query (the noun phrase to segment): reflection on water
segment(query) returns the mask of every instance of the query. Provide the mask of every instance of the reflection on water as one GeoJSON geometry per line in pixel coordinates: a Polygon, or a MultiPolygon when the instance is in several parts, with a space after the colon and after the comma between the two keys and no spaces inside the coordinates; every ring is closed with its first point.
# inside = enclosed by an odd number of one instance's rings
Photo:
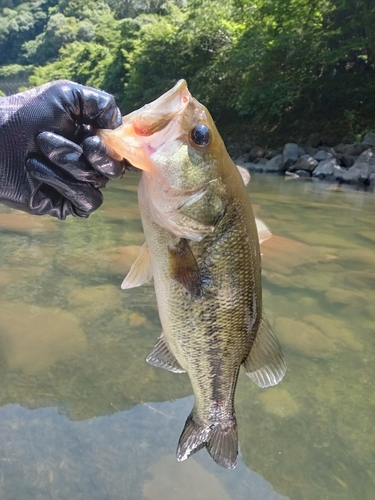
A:
{"type": "Polygon", "coordinates": [[[329,185],[298,181],[288,182],[276,177],[254,177],[248,187],[259,216],[275,235],[262,245],[265,309],[284,348],[289,370],[281,385],[263,391],[241,375],[236,396],[242,459],[234,472],[219,468],[204,450],[180,465],[173,458],[179,435],[192,405],[189,378],[152,367],[144,361],[160,332],[152,285],[124,292],[119,288],[143,241],[135,193],[137,178],[133,173],[107,189],[105,206],[87,220],[71,219],[63,222],[28,216],[2,208],[0,215],[0,347],[0,498],[4,500],[59,499],[107,500],[130,499],[185,499],[328,500],[372,499],[375,485],[375,396],[372,382],[375,374],[375,252],[375,196],[363,192],[331,189],[329,185]]]}

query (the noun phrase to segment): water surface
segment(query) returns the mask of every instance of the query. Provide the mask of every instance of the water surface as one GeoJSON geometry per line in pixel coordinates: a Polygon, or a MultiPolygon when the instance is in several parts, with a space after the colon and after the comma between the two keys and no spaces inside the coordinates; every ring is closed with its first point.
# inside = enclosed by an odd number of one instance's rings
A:
{"type": "Polygon", "coordinates": [[[0,376],[0,498],[4,500],[59,499],[106,500],[244,499],[265,500],[355,500],[375,498],[375,397],[373,383],[375,376],[375,195],[308,181],[285,181],[281,177],[254,176],[248,188],[258,216],[268,225],[275,236],[263,244],[264,308],[283,346],[289,368],[280,386],[261,391],[242,373],[236,395],[241,451],[238,469],[228,472],[215,464],[204,449],[180,465],[173,458],[181,430],[193,404],[188,377],[152,367],[144,361],[160,332],[152,285],[122,292],[120,285],[144,240],[136,200],[137,175],[131,174],[107,187],[104,206],[87,220],[71,219],[62,222],[47,218],[31,217],[2,207],[0,214],[0,376]]]}

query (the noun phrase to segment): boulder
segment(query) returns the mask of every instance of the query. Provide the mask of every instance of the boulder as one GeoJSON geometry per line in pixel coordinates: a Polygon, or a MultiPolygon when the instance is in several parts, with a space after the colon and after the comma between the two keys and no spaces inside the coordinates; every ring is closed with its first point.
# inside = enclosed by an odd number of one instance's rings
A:
{"type": "Polygon", "coordinates": [[[333,174],[334,178],[337,179],[343,179],[345,174],[347,171],[347,170],[338,165],[334,165],[333,174]]]}
{"type": "Polygon", "coordinates": [[[344,174],[342,178],[343,178],[343,180],[347,182],[358,181],[361,175],[361,168],[358,168],[360,167],[353,165],[355,166],[350,167],[344,174]]]}
{"type": "Polygon", "coordinates": [[[263,170],[265,172],[278,172],[283,171],[283,154],[279,154],[267,161],[268,162],[264,165],[263,170]]]}
{"type": "Polygon", "coordinates": [[[305,170],[298,170],[294,173],[299,177],[310,177],[310,172],[309,172],[305,170]]]}
{"type": "Polygon", "coordinates": [[[367,148],[368,147],[361,143],[352,143],[354,144],[349,144],[344,148],[343,149],[343,153],[350,156],[352,155],[357,156],[367,149],[367,148]]]}
{"type": "Polygon", "coordinates": [[[248,157],[248,161],[252,162],[263,157],[265,153],[265,150],[262,148],[258,146],[256,146],[251,149],[249,154],[248,157]]]}
{"type": "MultiPolygon", "coordinates": [[[[247,162],[246,163],[242,165],[248,170],[250,171],[261,172],[263,171],[263,163],[259,163],[247,162]]],[[[236,164],[238,165],[237,162],[236,164]]],[[[266,159],[265,161],[267,161],[266,159]]]]}
{"type": "Polygon", "coordinates": [[[237,157],[233,159],[233,160],[236,165],[245,166],[245,164],[249,162],[249,156],[248,154],[244,154],[242,155],[237,157]]]}
{"type": "Polygon", "coordinates": [[[345,149],[345,148],[349,145],[345,143],[341,143],[337,145],[333,148],[336,153],[344,153],[345,149]]]}
{"type": "Polygon", "coordinates": [[[367,164],[371,167],[371,173],[375,172],[375,151],[371,149],[367,149],[367,150],[360,154],[355,163],[355,165],[362,164],[367,164]]]}
{"type": "Polygon", "coordinates": [[[318,149],[316,148],[311,147],[307,147],[306,150],[306,154],[310,154],[308,155],[313,156],[318,152],[318,149]]]}
{"type": "Polygon", "coordinates": [[[317,166],[313,172],[313,177],[326,176],[333,175],[335,167],[339,167],[335,158],[328,158],[328,159],[321,161],[318,166],[317,166]]]}
{"type": "Polygon", "coordinates": [[[317,167],[318,163],[318,161],[311,156],[307,154],[305,154],[299,158],[295,164],[291,166],[288,170],[293,172],[294,171],[301,170],[311,172],[317,167]]]}
{"type": "Polygon", "coordinates": [[[283,170],[286,170],[298,160],[299,156],[299,147],[297,144],[293,143],[288,143],[284,145],[283,154],[283,170]]]}
{"type": "Polygon", "coordinates": [[[340,161],[344,167],[349,168],[354,165],[354,164],[358,157],[356,156],[351,155],[347,155],[343,154],[340,158],[340,161]]]}
{"type": "Polygon", "coordinates": [[[363,145],[366,146],[375,147],[375,133],[367,133],[364,138],[362,142],[363,145]]]}
{"type": "Polygon", "coordinates": [[[319,150],[314,156],[313,158],[318,161],[322,161],[333,157],[333,154],[325,150],[319,150]]]}

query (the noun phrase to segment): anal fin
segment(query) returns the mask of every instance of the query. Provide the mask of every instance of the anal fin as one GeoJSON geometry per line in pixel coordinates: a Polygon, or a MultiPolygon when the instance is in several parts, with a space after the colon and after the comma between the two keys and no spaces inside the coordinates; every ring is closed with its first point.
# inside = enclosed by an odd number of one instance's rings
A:
{"type": "Polygon", "coordinates": [[[145,283],[151,280],[153,273],[150,253],[146,241],[140,249],[140,252],[137,258],[131,267],[129,272],[126,277],[123,281],[121,285],[121,289],[127,289],[143,285],[145,283]]]}
{"type": "Polygon", "coordinates": [[[157,367],[160,367],[166,369],[175,373],[184,373],[185,371],[178,362],[175,357],[170,350],[167,344],[163,332],[159,338],[153,350],[146,359],[147,362],[157,367]]]}
{"type": "Polygon", "coordinates": [[[259,386],[263,388],[276,385],[281,381],[286,371],[286,366],[281,347],[276,337],[268,320],[263,313],[261,323],[253,345],[249,354],[243,365],[249,378],[259,386]]]}

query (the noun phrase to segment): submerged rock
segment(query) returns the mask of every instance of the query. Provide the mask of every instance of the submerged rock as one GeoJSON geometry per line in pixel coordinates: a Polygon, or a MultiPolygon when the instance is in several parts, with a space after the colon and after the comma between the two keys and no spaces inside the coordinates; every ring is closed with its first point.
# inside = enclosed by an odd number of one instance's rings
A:
{"type": "Polygon", "coordinates": [[[297,403],[293,399],[287,390],[277,387],[273,387],[275,388],[270,388],[263,392],[259,395],[259,399],[263,405],[265,410],[266,411],[280,417],[284,418],[294,416],[299,410],[297,403]]]}
{"type": "Polygon", "coordinates": [[[27,373],[32,374],[42,371],[59,361],[81,353],[86,350],[87,346],[86,336],[80,326],[78,318],[70,312],[56,308],[42,308],[37,306],[19,302],[1,301],[0,306],[1,310],[0,323],[1,354],[8,370],[21,370],[27,373]]]}
{"type": "Polygon", "coordinates": [[[104,285],[78,288],[72,291],[69,296],[69,302],[70,308],[74,309],[78,315],[93,319],[97,318],[104,313],[111,312],[121,309],[122,299],[122,291],[113,285],[106,284],[104,285]]]}
{"type": "Polygon", "coordinates": [[[208,471],[192,458],[191,458],[182,465],[177,462],[174,456],[166,456],[150,468],[150,473],[152,478],[144,483],[142,490],[144,497],[149,500],[157,500],[171,498],[182,500],[230,500],[230,497],[219,480],[215,475],[208,471]]]}
{"type": "Polygon", "coordinates": [[[355,334],[345,327],[346,323],[344,321],[337,319],[329,318],[325,316],[313,314],[305,316],[304,321],[318,329],[329,338],[335,342],[342,343],[354,350],[359,351],[363,351],[363,344],[357,340],[355,334]]]}
{"type": "Polygon", "coordinates": [[[1,213],[0,222],[0,230],[20,233],[30,235],[42,232],[49,232],[55,230],[60,222],[48,216],[38,217],[34,217],[28,214],[14,211],[10,213],[1,213]]]}
{"type": "Polygon", "coordinates": [[[335,346],[331,339],[327,338],[322,332],[313,326],[301,321],[287,317],[280,317],[276,320],[275,331],[282,345],[286,345],[287,347],[304,355],[315,358],[323,358],[336,350],[335,346]]]}

